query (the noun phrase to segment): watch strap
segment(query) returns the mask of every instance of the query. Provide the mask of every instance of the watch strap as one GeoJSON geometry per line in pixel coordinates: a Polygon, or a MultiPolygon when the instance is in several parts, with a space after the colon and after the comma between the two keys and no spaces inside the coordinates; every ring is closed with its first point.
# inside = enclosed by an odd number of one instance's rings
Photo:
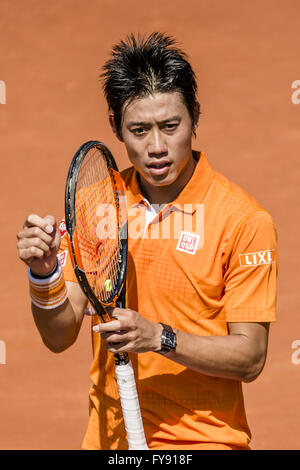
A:
{"type": "Polygon", "coordinates": [[[158,352],[163,355],[164,355],[171,351],[175,351],[176,349],[176,342],[177,344],[176,334],[170,326],[160,322],[163,328],[161,339],[161,350],[158,352]]]}
{"type": "Polygon", "coordinates": [[[172,327],[161,322],[160,323],[166,331],[168,331],[172,333],[173,333],[173,331],[172,327]]]}

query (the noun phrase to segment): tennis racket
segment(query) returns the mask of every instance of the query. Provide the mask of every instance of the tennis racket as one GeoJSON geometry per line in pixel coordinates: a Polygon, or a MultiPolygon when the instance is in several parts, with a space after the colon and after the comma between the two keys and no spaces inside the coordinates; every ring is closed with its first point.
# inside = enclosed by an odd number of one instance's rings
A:
{"type": "MultiPolygon", "coordinates": [[[[122,181],[117,166],[111,153],[105,145],[98,141],[90,141],[85,143],[78,149],[71,163],[67,178],[65,194],[65,210],[66,226],[69,237],[69,249],[75,273],[80,286],[97,313],[103,322],[110,322],[111,318],[106,307],[125,307],[125,283],[128,241],[127,236],[127,212],[122,181]]],[[[146,442],[133,369],[131,362],[127,353],[114,354],[116,375],[129,449],[148,449],[146,442]]]]}

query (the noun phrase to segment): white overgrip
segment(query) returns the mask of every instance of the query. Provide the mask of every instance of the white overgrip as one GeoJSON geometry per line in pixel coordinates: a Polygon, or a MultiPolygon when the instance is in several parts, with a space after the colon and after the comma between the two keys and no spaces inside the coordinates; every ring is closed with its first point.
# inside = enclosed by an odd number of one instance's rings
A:
{"type": "Polygon", "coordinates": [[[130,361],[124,365],[116,365],[116,374],[120,397],[127,437],[129,446],[129,450],[147,450],[148,448],[145,437],[142,419],[133,368],[130,361]]]}

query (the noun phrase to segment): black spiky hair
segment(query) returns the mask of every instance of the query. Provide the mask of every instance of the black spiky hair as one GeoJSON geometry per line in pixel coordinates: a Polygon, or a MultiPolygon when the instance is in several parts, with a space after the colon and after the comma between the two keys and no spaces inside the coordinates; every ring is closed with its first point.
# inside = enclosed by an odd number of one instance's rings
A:
{"type": "Polygon", "coordinates": [[[125,104],[136,98],[146,96],[158,92],[162,93],[179,92],[182,96],[193,123],[198,105],[196,97],[197,89],[195,74],[185,53],[175,46],[175,40],[163,33],[155,32],[146,37],[131,34],[114,46],[111,53],[111,58],[103,65],[103,73],[99,76],[103,81],[104,94],[110,110],[113,114],[117,131],[121,135],[122,112],[125,104]]]}

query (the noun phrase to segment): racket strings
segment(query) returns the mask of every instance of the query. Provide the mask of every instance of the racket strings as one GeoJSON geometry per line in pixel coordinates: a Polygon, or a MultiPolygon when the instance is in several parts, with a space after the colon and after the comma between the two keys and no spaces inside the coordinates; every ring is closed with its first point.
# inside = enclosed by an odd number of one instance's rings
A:
{"type": "MultiPolygon", "coordinates": [[[[106,234],[97,234],[97,228],[95,231],[95,226],[92,227],[93,234],[96,234],[95,242],[98,260],[100,250],[102,262],[101,265],[101,270],[105,275],[105,280],[110,279],[112,282],[117,276],[118,267],[114,261],[116,247],[114,242],[110,241],[116,239],[116,233],[113,233],[114,228],[111,222],[112,218],[110,216],[106,221],[108,229],[106,234]],[[107,237],[103,243],[103,235],[107,237]],[[100,243],[96,240],[99,236],[100,243]],[[111,272],[108,272],[109,267],[111,272]]],[[[107,206],[109,210],[113,207],[114,199],[114,195],[107,180],[108,177],[105,165],[97,166],[97,170],[100,170],[100,174],[94,175],[92,165],[86,165],[87,168],[90,174],[88,180],[96,176],[98,181],[100,181],[99,190],[99,199],[102,205],[107,206]]],[[[98,295],[101,294],[97,288],[97,277],[94,275],[94,287],[98,295]]],[[[93,159],[98,150],[94,150],[90,158],[93,159]]],[[[91,237],[91,227],[89,227],[89,234],[91,237]]],[[[99,285],[103,285],[103,278],[99,285]]],[[[94,207],[92,203],[90,207],[94,207]]],[[[100,208],[98,207],[96,211],[100,208]]]]}
{"type": "Polygon", "coordinates": [[[111,181],[111,177],[102,154],[99,148],[92,148],[87,154],[80,168],[77,181],[76,192],[76,211],[75,215],[76,219],[77,235],[82,264],[90,285],[99,300],[106,302],[117,285],[120,272],[120,252],[121,246],[118,231],[118,201],[111,181]]]}
{"type": "MultiPolygon", "coordinates": [[[[80,237],[84,245],[82,250],[86,249],[87,255],[85,261],[82,262],[86,264],[85,269],[89,274],[91,284],[98,298],[105,300],[108,296],[102,288],[108,278],[112,282],[117,278],[118,266],[116,265],[115,258],[116,247],[114,242],[109,239],[104,241],[99,242],[98,238],[101,234],[97,236],[97,229],[95,223],[93,223],[93,212],[91,213],[88,218],[92,224],[85,223],[84,227],[88,229],[85,235],[80,237]],[[92,247],[90,242],[88,242],[86,236],[92,241],[92,247]]],[[[93,211],[94,203],[94,201],[89,197],[87,204],[93,211]]],[[[103,189],[101,184],[99,194],[100,200],[103,201],[103,189]]],[[[111,227],[108,227],[108,233],[111,233],[111,227]]],[[[85,213],[82,220],[86,221],[85,213]]]]}

